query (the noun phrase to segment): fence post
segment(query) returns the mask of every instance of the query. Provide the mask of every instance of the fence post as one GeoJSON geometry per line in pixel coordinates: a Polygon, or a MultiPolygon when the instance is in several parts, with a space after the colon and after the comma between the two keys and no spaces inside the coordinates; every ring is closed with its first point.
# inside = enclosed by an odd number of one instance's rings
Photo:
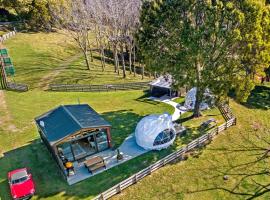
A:
{"type": "Polygon", "coordinates": [[[122,192],[121,188],[121,184],[119,184],[118,187],[118,193],[121,193],[122,192]]]}
{"type": "Polygon", "coordinates": [[[134,177],[134,183],[137,183],[137,174],[135,174],[134,177]]]}
{"type": "Polygon", "coordinates": [[[207,136],[208,140],[211,141],[212,141],[212,138],[211,133],[208,133],[207,136]]]}
{"type": "Polygon", "coordinates": [[[197,141],[197,147],[200,147],[200,138],[198,138],[197,141]]]}
{"type": "Polygon", "coordinates": [[[104,200],[103,192],[102,194],[101,192],[100,199],[103,200],[104,200]]]}

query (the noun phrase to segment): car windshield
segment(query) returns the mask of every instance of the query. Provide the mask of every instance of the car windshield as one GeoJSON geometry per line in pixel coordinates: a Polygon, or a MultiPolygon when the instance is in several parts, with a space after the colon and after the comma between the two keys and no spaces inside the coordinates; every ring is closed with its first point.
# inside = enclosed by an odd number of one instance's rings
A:
{"type": "Polygon", "coordinates": [[[22,171],[17,172],[13,174],[12,174],[11,178],[11,182],[12,184],[16,184],[21,183],[27,180],[29,177],[27,173],[28,172],[24,170],[22,171]]]}
{"type": "Polygon", "coordinates": [[[28,176],[27,176],[17,179],[12,180],[12,184],[16,184],[21,183],[27,180],[28,178],[28,176]]]}

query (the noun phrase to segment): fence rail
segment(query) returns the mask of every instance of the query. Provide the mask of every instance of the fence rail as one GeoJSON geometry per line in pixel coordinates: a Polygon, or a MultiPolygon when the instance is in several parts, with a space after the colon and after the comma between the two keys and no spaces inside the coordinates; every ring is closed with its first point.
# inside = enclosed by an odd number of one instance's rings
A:
{"type": "Polygon", "coordinates": [[[214,137],[227,128],[236,124],[236,119],[237,118],[233,117],[218,127],[210,131],[198,138],[194,140],[188,144],[184,147],[176,151],[160,160],[146,168],[133,175],[125,180],[114,186],[102,193],[95,197],[94,200],[103,200],[108,199],[113,196],[119,193],[123,190],[136,183],[153,172],[159,169],[169,163],[177,159],[183,160],[183,155],[188,152],[205,144],[206,142],[211,141],[213,137],[214,137]]]}
{"type": "Polygon", "coordinates": [[[66,84],[53,84],[49,85],[49,89],[52,91],[56,91],[75,92],[103,92],[108,91],[127,90],[136,90],[147,89],[149,85],[148,86],[149,82],[138,82],[134,83],[117,84],[97,85],[86,85],[66,84]]]}
{"type": "Polygon", "coordinates": [[[7,84],[7,89],[10,90],[20,92],[25,92],[29,90],[28,85],[19,83],[15,83],[9,82],[7,84]]]}
{"type": "Polygon", "coordinates": [[[15,35],[16,35],[16,31],[15,30],[10,32],[9,32],[1,36],[0,37],[0,42],[2,43],[6,40],[15,35]]]}

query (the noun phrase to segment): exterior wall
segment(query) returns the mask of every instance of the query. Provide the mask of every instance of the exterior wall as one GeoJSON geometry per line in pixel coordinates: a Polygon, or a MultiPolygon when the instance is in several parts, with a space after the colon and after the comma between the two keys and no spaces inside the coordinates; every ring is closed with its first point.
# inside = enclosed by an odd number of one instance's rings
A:
{"type": "MultiPolygon", "coordinates": [[[[52,146],[47,140],[45,136],[39,127],[37,126],[38,127],[38,131],[41,139],[46,146],[50,153],[52,157],[53,157],[61,171],[61,173],[64,177],[66,180],[65,168],[61,160],[58,155],[57,146],[58,145],[67,141],[68,138],[63,139],[61,142],[57,143],[52,146]]],[[[108,146],[110,148],[112,148],[111,133],[111,127],[98,127],[101,128],[106,129],[107,134],[108,146]]],[[[81,130],[79,133],[75,133],[74,135],[78,135],[83,132],[81,130]]]]}
{"type": "Polygon", "coordinates": [[[51,155],[54,159],[56,162],[62,173],[61,173],[66,179],[65,171],[64,173],[65,169],[62,162],[57,155],[57,153],[54,147],[50,145],[46,138],[44,136],[41,130],[38,127],[39,136],[40,134],[41,139],[46,146],[49,151],[51,155]]]}

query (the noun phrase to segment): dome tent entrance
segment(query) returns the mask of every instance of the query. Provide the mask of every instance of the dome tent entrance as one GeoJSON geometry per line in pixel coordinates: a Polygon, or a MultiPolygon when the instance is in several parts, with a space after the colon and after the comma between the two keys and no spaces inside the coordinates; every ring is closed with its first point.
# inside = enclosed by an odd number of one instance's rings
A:
{"type": "Polygon", "coordinates": [[[150,115],[143,118],[137,125],[135,132],[135,136],[137,144],[147,150],[160,150],[166,148],[171,145],[174,141],[176,136],[176,132],[172,121],[172,116],[168,114],[163,114],[161,115],[150,115]]]}

